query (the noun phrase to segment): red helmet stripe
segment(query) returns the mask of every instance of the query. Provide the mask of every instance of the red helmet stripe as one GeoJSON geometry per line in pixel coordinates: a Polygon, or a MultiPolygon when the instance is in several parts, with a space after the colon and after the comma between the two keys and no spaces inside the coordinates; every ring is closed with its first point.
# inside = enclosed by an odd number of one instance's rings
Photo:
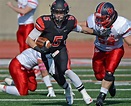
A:
{"type": "Polygon", "coordinates": [[[97,13],[101,13],[101,11],[103,7],[103,6],[105,3],[106,2],[102,2],[98,8],[97,11],[97,13]]]}

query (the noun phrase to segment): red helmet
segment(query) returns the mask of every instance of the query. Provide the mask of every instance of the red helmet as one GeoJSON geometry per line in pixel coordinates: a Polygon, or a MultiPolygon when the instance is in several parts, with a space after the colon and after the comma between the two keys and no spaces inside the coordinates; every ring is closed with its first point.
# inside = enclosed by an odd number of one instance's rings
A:
{"type": "Polygon", "coordinates": [[[107,28],[111,26],[115,21],[116,20],[118,15],[114,8],[114,7],[111,3],[107,2],[102,2],[96,7],[95,18],[95,23],[99,26],[101,26],[107,28]]]}

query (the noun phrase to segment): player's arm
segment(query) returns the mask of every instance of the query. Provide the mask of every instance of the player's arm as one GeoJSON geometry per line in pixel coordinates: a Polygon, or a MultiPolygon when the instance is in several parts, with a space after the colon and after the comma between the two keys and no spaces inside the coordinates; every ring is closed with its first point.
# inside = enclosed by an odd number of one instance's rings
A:
{"type": "Polygon", "coordinates": [[[86,22],[82,21],[84,22],[78,22],[76,28],[72,31],[80,32],[86,34],[93,34],[93,29],[92,29],[88,27],[87,26],[86,22]]]}
{"type": "Polygon", "coordinates": [[[36,39],[40,36],[42,32],[38,31],[35,27],[30,33],[27,38],[26,41],[26,42],[29,46],[33,48],[37,46],[35,42],[35,38],[36,39]]]}
{"type": "Polygon", "coordinates": [[[16,6],[11,3],[13,2],[8,2],[7,5],[16,12],[24,15],[30,12],[33,8],[29,7],[30,6],[26,6],[25,8],[19,8],[16,6]]]}
{"type": "Polygon", "coordinates": [[[125,41],[127,45],[131,47],[131,33],[130,35],[124,38],[124,42],[125,41]]]}

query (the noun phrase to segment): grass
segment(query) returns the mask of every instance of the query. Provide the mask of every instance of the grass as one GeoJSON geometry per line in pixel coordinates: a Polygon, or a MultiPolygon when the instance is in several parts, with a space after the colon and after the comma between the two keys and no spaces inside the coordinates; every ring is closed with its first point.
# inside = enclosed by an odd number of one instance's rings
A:
{"type": "MultiPolygon", "coordinates": [[[[0,106],[67,106],[64,93],[64,90],[60,88],[57,84],[58,83],[53,83],[53,86],[57,97],[55,98],[46,97],[48,91],[47,90],[43,82],[40,81],[41,77],[37,79],[39,80],[39,81],[37,89],[35,92],[29,92],[29,95],[20,97],[21,96],[16,96],[7,94],[4,92],[0,92],[0,106]]],[[[131,74],[130,67],[119,67],[116,71],[115,73],[116,77],[115,86],[116,84],[117,91],[116,96],[113,98],[111,98],[109,94],[108,94],[104,103],[104,106],[131,106],[131,86],[130,88],[131,82],[131,74]]],[[[80,79],[82,80],[87,91],[94,100],[94,104],[93,102],[90,106],[95,106],[95,102],[96,98],[99,93],[100,87],[101,87],[100,82],[97,82],[93,74],[93,72],[91,68],[90,67],[84,68],[86,67],[79,68],[78,66],[77,68],[73,67],[74,72],[78,75],[79,75],[80,79]]],[[[73,85],[72,86],[74,94],[75,92],[74,100],[74,104],[71,106],[86,106],[84,100],[83,102],[81,94],[77,91],[73,85]]],[[[0,72],[0,79],[2,84],[3,82],[3,81],[5,77],[9,77],[8,69],[2,69],[1,67],[0,72]]]]}

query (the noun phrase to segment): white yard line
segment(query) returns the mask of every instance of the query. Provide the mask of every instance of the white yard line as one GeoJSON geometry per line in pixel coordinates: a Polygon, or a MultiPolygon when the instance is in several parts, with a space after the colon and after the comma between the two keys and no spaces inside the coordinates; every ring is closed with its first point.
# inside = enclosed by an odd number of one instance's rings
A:
{"type": "MultiPolygon", "coordinates": [[[[49,98],[51,99],[0,99],[0,101],[4,101],[8,102],[13,101],[17,102],[22,101],[38,101],[36,102],[41,101],[65,101],[65,99],[61,99],[57,98],[59,99],[55,99],[49,98]]],[[[106,100],[111,100],[116,101],[114,100],[119,101],[131,101],[131,98],[106,98],[106,100]]],[[[75,98],[74,101],[81,101],[82,100],[83,102],[83,99],[81,98],[75,98]]],[[[96,98],[93,98],[94,101],[96,98]]]]}
{"type": "MultiPolygon", "coordinates": [[[[45,92],[49,90],[46,89],[38,89],[34,91],[38,92],[45,92]]],[[[118,91],[131,91],[131,89],[115,89],[118,91]]],[[[85,89],[88,91],[100,91],[100,89],[85,89]]],[[[63,89],[54,89],[54,91],[59,92],[60,91],[61,92],[65,90],[63,89]]],[[[79,91],[76,89],[72,89],[72,91],[77,92],[79,91]]]]}

